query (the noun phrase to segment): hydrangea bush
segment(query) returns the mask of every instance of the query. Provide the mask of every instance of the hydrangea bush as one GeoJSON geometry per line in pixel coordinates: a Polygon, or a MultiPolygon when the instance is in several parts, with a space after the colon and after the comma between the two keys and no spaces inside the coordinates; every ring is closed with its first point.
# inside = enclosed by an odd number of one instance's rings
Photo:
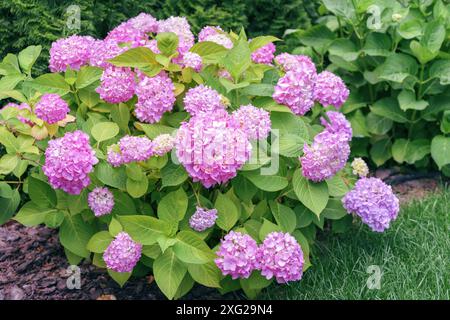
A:
{"type": "Polygon", "coordinates": [[[149,14],[142,13],[112,29],[104,40],[76,35],[55,41],[50,52],[49,73],[33,79],[31,69],[40,52],[40,46],[29,47],[16,55],[8,54],[0,65],[0,98],[14,99],[0,110],[0,141],[4,155],[0,158],[0,224],[13,218],[26,226],[44,225],[59,229],[59,239],[71,264],[79,264],[84,258],[106,270],[122,287],[129,278],[152,273],[161,291],[170,299],[183,297],[196,283],[219,289],[221,293],[242,289],[249,297],[254,297],[273,282],[286,283],[299,280],[310,265],[310,246],[314,243],[317,231],[326,228],[342,233],[358,216],[375,231],[382,232],[398,214],[398,201],[389,187],[377,179],[369,177],[364,160],[355,159],[352,166],[348,164],[352,127],[339,109],[350,93],[339,77],[327,71],[319,72],[309,57],[276,52],[276,37],[266,36],[247,39],[245,32],[226,32],[218,26],[206,26],[196,39],[184,17],[173,17],[159,22],[149,14]]]}

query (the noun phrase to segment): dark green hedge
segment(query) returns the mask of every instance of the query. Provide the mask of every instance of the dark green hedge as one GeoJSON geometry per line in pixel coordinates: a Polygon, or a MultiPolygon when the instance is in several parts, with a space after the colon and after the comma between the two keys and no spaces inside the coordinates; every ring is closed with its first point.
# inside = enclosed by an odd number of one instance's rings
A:
{"type": "Polygon", "coordinates": [[[80,34],[102,38],[108,31],[121,22],[142,12],[147,12],[160,19],[173,15],[186,16],[191,24],[194,32],[198,32],[203,25],[220,25],[226,29],[238,30],[242,26],[246,28],[251,36],[262,34],[270,34],[281,37],[285,29],[294,28],[305,28],[309,26],[314,18],[317,0],[199,0],[125,0],[121,1],[107,0],[9,0],[0,2],[0,58],[9,52],[17,52],[29,45],[40,44],[44,46],[43,54],[36,66],[37,71],[42,71],[46,69],[49,45],[56,39],[67,36],[73,32],[66,27],[66,10],[68,6],[76,4],[81,8],[81,27],[80,34]]]}

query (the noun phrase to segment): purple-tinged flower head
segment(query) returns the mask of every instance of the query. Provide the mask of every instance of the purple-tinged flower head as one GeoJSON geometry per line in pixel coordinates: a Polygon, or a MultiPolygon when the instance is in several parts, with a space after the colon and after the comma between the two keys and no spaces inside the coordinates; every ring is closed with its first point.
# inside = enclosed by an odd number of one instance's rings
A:
{"type": "Polygon", "coordinates": [[[327,111],[326,114],[330,122],[329,122],[323,117],[320,118],[321,124],[326,127],[324,128],[328,131],[332,133],[339,133],[343,135],[347,139],[345,140],[351,141],[352,137],[352,128],[350,123],[343,114],[335,111],[327,111]]]}
{"type": "Polygon", "coordinates": [[[377,178],[361,178],[356,183],[354,189],[347,193],[342,200],[344,208],[350,213],[354,213],[360,217],[361,217],[363,223],[367,224],[374,232],[382,232],[389,227],[391,221],[396,219],[399,211],[399,200],[393,193],[391,187],[387,185],[381,180],[377,178]]]}
{"type": "Polygon", "coordinates": [[[91,147],[89,143],[89,136],[78,129],[77,131],[67,133],[61,138],[50,140],[47,148],[45,152],[45,163],[42,169],[44,173],[48,178],[50,185],[55,189],[61,189],[67,193],[77,195],[86,187],[90,184],[89,174],[93,171],[93,166],[99,162],[95,155],[95,151],[91,147]]]}
{"type": "Polygon", "coordinates": [[[161,134],[154,138],[152,142],[153,142],[153,153],[158,156],[162,156],[169,152],[173,149],[175,142],[175,138],[173,137],[169,134],[161,134]]]}
{"type": "Polygon", "coordinates": [[[95,39],[89,36],[80,36],[74,35],[67,38],[60,39],[52,43],[50,50],[49,68],[51,72],[61,72],[66,70],[68,65],[72,69],[79,70],[81,66],[88,64],[91,56],[91,49],[95,41],[95,39]]]}
{"type": "MultiPolygon", "coordinates": [[[[13,103],[9,103],[7,104],[2,108],[14,108],[20,111],[25,110],[26,110],[30,113],[32,112],[31,107],[26,103],[24,102],[20,104],[13,103]]],[[[19,114],[17,117],[17,119],[21,122],[30,126],[33,126],[34,124],[32,121],[26,118],[19,114]]]]}
{"type": "Polygon", "coordinates": [[[151,78],[146,76],[144,76],[137,86],[136,93],[138,99],[135,110],[136,116],[140,121],[148,123],[154,123],[159,121],[164,113],[164,112],[172,110],[174,104],[176,99],[174,93],[175,87],[172,81],[164,71],[159,74],[151,78]]]}
{"type": "Polygon", "coordinates": [[[202,60],[201,56],[195,53],[190,52],[186,52],[183,56],[183,59],[182,63],[184,66],[185,67],[189,67],[193,69],[194,71],[198,72],[202,69],[203,63],[202,65],[202,60]]]}
{"type": "Polygon", "coordinates": [[[276,50],[276,46],[271,42],[254,51],[251,55],[252,61],[256,63],[263,64],[271,65],[274,58],[274,54],[276,50]]]}
{"type": "Polygon", "coordinates": [[[230,275],[232,279],[243,278],[248,278],[255,269],[257,263],[256,258],[257,260],[258,247],[256,241],[248,235],[238,232],[230,231],[221,241],[219,249],[216,253],[218,257],[215,261],[216,264],[221,271],[223,275],[230,275]]]}
{"type": "Polygon", "coordinates": [[[214,34],[207,37],[202,41],[200,42],[207,41],[213,42],[222,46],[226,48],[226,49],[230,49],[233,48],[234,45],[231,39],[225,34],[221,33],[216,33],[218,34],[214,34]]]}
{"type": "Polygon", "coordinates": [[[218,34],[224,31],[223,30],[220,26],[206,26],[202,28],[198,35],[198,42],[207,41],[206,38],[210,36],[218,34]]]}
{"type": "Polygon", "coordinates": [[[147,13],[140,13],[139,15],[135,17],[128,20],[132,27],[145,33],[154,33],[158,32],[158,28],[159,24],[156,18],[155,18],[151,15],[147,13]]]}
{"type": "Polygon", "coordinates": [[[104,187],[98,187],[88,194],[88,204],[90,208],[94,213],[95,216],[97,217],[105,215],[111,213],[114,206],[114,196],[108,188],[104,187]]]}
{"type": "Polygon", "coordinates": [[[41,96],[39,103],[38,101],[35,106],[35,113],[38,118],[41,119],[50,124],[53,124],[65,119],[70,110],[68,105],[66,101],[62,99],[59,95],[55,94],[45,94],[41,96]]]}
{"type": "Polygon", "coordinates": [[[233,79],[230,73],[225,69],[220,69],[218,72],[218,76],[219,78],[223,78],[229,80],[229,81],[233,81],[233,79]]]}
{"type": "Polygon", "coordinates": [[[207,188],[217,184],[222,184],[235,177],[238,171],[250,157],[251,151],[251,145],[246,134],[241,129],[237,128],[231,118],[225,110],[217,110],[213,113],[201,113],[191,118],[188,122],[184,122],[178,130],[175,145],[178,159],[185,168],[194,181],[200,181],[207,188]]]}
{"type": "Polygon", "coordinates": [[[320,103],[325,106],[332,105],[336,108],[341,107],[347,99],[349,95],[349,91],[342,79],[334,74],[328,71],[323,71],[317,75],[316,81],[314,89],[314,99],[320,103]]]}
{"type": "Polygon", "coordinates": [[[106,68],[103,72],[101,79],[101,84],[96,90],[100,95],[101,99],[109,103],[116,104],[114,103],[126,102],[132,98],[136,90],[135,75],[131,69],[129,68],[116,67],[111,65],[106,67],[106,68]]]}
{"type": "Polygon", "coordinates": [[[159,28],[158,32],[172,32],[176,34],[179,39],[179,43],[178,50],[180,54],[186,53],[194,44],[194,36],[191,31],[189,23],[185,17],[174,17],[172,16],[168,18],[159,22],[159,28]]]}
{"type": "Polygon", "coordinates": [[[122,165],[123,164],[123,160],[122,156],[120,152],[120,148],[117,143],[108,147],[107,156],[107,160],[109,164],[114,167],[118,167],[122,165]]]}
{"type": "Polygon", "coordinates": [[[257,261],[257,268],[261,270],[261,274],[268,279],[272,279],[274,276],[278,283],[286,283],[290,281],[297,281],[302,278],[304,261],[303,253],[300,246],[295,238],[288,233],[278,232],[270,232],[265,238],[258,250],[257,261]]]}
{"type": "Polygon", "coordinates": [[[128,43],[132,44],[134,43],[138,43],[143,40],[147,40],[148,38],[145,31],[139,29],[135,27],[136,22],[134,23],[129,20],[124,22],[123,22],[118,26],[111,30],[106,36],[105,41],[110,41],[114,42],[118,44],[123,43],[128,43]]]}
{"type": "Polygon", "coordinates": [[[120,232],[115,238],[109,245],[103,254],[103,260],[105,261],[107,268],[113,271],[118,272],[131,272],[139,260],[141,256],[142,250],[142,245],[136,242],[125,232],[120,232]]]}
{"type": "Polygon", "coordinates": [[[311,146],[305,143],[303,150],[304,154],[300,159],[302,166],[302,172],[304,177],[315,182],[319,182],[332,177],[340,170],[344,167],[348,159],[350,152],[349,142],[344,134],[338,133],[332,133],[326,130],[324,130],[315,137],[311,146]]]}
{"type": "Polygon", "coordinates": [[[189,224],[192,229],[196,231],[201,232],[213,226],[214,226],[215,222],[218,217],[216,209],[207,210],[198,206],[197,205],[195,213],[190,217],[189,224]]]}
{"type": "Polygon", "coordinates": [[[305,72],[289,71],[279,79],[277,84],[274,89],[273,99],[278,103],[288,106],[295,115],[303,115],[309,111],[313,107],[314,103],[313,97],[314,79],[311,75],[305,72]]]}
{"type": "Polygon", "coordinates": [[[285,72],[292,71],[303,72],[307,73],[311,75],[316,75],[316,67],[310,57],[303,55],[294,55],[287,53],[283,53],[275,56],[275,62],[282,67],[285,72]]]}
{"type": "Polygon", "coordinates": [[[127,50],[127,48],[119,46],[117,42],[109,40],[110,41],[104,40],[94,40],[96,41],[92,44],[90,58],[90,65],[93,66],[103,68],[112,65],[107,61],[119,55],[127,50]]]}
{"type": "Polygon", "coordinates": [[[202,84],[188,90],[183,100],[185,109],[188,112],[193,116],[197,115],[201,113],[213,113],[218,110],[225,110],[226,106],[223,104],[221,96],[217,91],[208,86],[202,84]]]}
{"type": "Polygon", "coordinates": [[[232,118],[236,123],[236,125],[240,128],[247,134],[250,139],[266,139],[271,130],[271,125],[270,114],[266,111],[250,104],[242,106],[238,109],[232,113],[232,118]]]}
{"type": "Polygon", "coordinates": [[[153,154],[153,144],[151,140],[146,137],[128,136],[124,136],[119,140],[118,144],[122,160],[122,163],[127,163],[145,161],[149,159],[153,154]]]}

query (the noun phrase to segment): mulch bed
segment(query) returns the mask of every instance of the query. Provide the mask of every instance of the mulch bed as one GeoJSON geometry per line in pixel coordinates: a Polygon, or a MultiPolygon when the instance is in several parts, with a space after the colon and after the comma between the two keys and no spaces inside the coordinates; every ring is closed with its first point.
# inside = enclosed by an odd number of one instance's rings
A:
{"type": "MultiPolygon", "coordinates": [[[[81,265],[81,289],[68,289],[66,283],[68,275],[67,270],[69,266],[62,248],[58,240],[57,232],[41,226],[30,228],[24,227],[15,222],[10,222],[0,227],[0,300],[19,300],[28,299],[39,300],[54,299],[84,300],[101,299],[105,300],[118,299],[134,299],[155,300],[164,299],[164,297],[151,277],[132,279],[121,289],[104,271],[86,262],[81,265]]],[[[393,188],[403,204],[414,199],[421,198],[432,192],[439,192],[439,182],[434,178],[427,178],[423,179],[408,180],[393,184],[393,188]]],[[[183,299],[235,299],[241,297],[234,294],[222,296],[214,289],[197,286],[183,299]]],[[[377,172],[377,175],[387,180],[396,178],[391,172],[377,172]]]]}

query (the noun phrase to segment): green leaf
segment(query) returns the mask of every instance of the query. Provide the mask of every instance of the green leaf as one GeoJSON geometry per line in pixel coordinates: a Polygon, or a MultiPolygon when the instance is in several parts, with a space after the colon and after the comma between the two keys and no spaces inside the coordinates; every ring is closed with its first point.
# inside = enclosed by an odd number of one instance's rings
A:
{"type": "Polygon", "coordinates": [[[391,54],[391,40],[389,36],[383,33],[372,32],[367,35],[363,49],[364,53],[370,56],[381,56],[386,57],[391,54]]]}
{"type": "Polygon", "coordinates": [[[56,228],[60,226],[64,220],[65,217],[64,212],[60,211],[51,211],[46,214],[44,222],[47,227],[52,228],[56,228]]]}
{"type": "Polygon", "coordinates": [[[109,269],[107,269],[108,274],[109,274],[114,281],[122,288],[131,276],[132,274],[132,272],[123,272],[121,273],[113,271],[109,269]]]}
{"type": "Polygon", "coordinates": [[[441,170],[444,165],[450,164],[450,137],[447,137],[440,135],[434,137],[431,143],[431,155],[433,159],[441,170]]]}
{"type": "Polygon", "coordinates": [[[118,134],[120,130],[118,125],[116,123],[110,122],[101,122],[96,124],[92,127],[91,132],[92,135],[96,141],[100,142],[108,140],[114,137],[118,134]]]}
{"type": "Polygon", "coordinates": [[[448,110],[444,112],[443,115],[440,127],[441,131],[445,134],[446,134],[450,133],[450,110],[448,110]]]}
{"type": "Polygon", "coordinates": [[[433,53],[438,53],[446,36],[446,31],[444,25],[439,21],[435,20],[430,22],[426,25],[424,30],[424,34],[420,40],[421,44],[433,53]]]}
{"type": "Polygon", "coordinates": [[[261,84],[251,84],[239,90],[239,93],[243,95],[254,96],[259,96],[272,97],[272,96],[274,92],[274,86],[271,84],[259,83],[261,84]]]}
{"type": "Polygon", "coordinates": [[[379,116],[385,117],[394,121],[395,122],[404,123],[409,122],[405,112],[401,110],[396,99],[391,97],[387,97],[389,98],[384,98],[375,102],[371,108],[371,112],[379,116]]]}
{"type": "Polygon", "coordinates": [[[334,40],[328,49],[330,55],[340,56],[343,60],[350,62],[351,61],[355,61],[358,57],[360,53],[357,49],[355,45],[351,40],[347,39],[340,38],[335,40],[334,40]]]}
{"type": "Polygon", "coordinates": [[[333,13],[337,16],[346,18],[347,20],[354,21],[357,19],[356,11],[355,6],[353,1],[349,0],[323,0],[323,4],[326,8],[329,11],[333,13]]]}
{"type": "Polygon", "coordinates": [[[372,159],[377,166],[381,166],[382,165],[388,160],[392,157],[391,148],[391,140],[389,139],[382,139],[372,144],[372,146],[370,150],[370,155],[372,159]]]}
{"type": "Polygon", "coordinates": [[[178,240],[173,247],[173,251],[174,251],[177,258],[186,263],[197,264],[202,264],[207,263],[212,261],[216,256],[208,246],[203,240],[203,239],[191,231],[180,231],[177,235],[176,239],[178,240]]]}
{"type": "Polygon", "coordinates": [[[17,209],[20,203],[20,195],[18,189],[11,190],[8,186],[10,193],[7,197],[3,197],[3,195],[0,196],[0,208],[2,208],[0,211],[0,225],[1,225],[7,221],[13,216],[17,209]]]}
{"type": "Polygon", "coordinates": [[[208,263],[202,264],[187,264],[188,271],[192,278],[197,282],[205,286],[213,288],[221,288],[220,281],[222,277],[221,272],[216,265],[212,262],[208,263]]]}
{"type": "Polygon", "coordinates": [[[429,70],[429,74],[430,78],[435,78],[433,77],[439,78],[441,86],[442,85],[449,85],[450,83],[450,60],[438,60],[434,62],[433,63],[429,70]]]}
{"type": "Polygon", "coordinates": [[[4,154],[0,159],[0,174],[5,175],[10,174],[16,167],[19,163],[19,159],[17,155],[15,154],[4,154]]]}
{"type": "Polygon", "coordinates": [[[28,227],[36,226],[44,222],[48,212],[56,211],[53,209],[42,209],[36,204],[30,201],[25,204],[19,211],[13,219],[28,227]]]}
{"type": "Polygon", "coordinates": [[[62,224],[59,233],[59,237],[61,244],[69,250],[77,255],[85,258],[89,257],[89,252],[86,248],[86,246],[95,231],[93,227],[89,224],[84,221],[83,220],[80,214],[72,216],[68,214],[62,224]]]}
{"type": "Polygon", "coordinates": [[[330,199],[328,203],[326,208],[324,209],[323,214],[324,218],[335,220],[340,219],[344,217],[348,214],[344,208],[340,199],[330,199]]]}
{"type": "Polygon", "coordinates": [[[367,129],[370,133],[378,135],[383,135],[387,133],[392,127],[394,122],[390,119],[385,117],[379,116],[371,112],[369,112],[366,117],[367,129]]]}
{"type": "Polygon", "coordinates": [[[298,157],[302,154],[303,146],[306,141],[301,137],[297,135],[291,134],[283,134],[276,140],[278,140],[279,146],[279,154],[284,156],[287,157],[298,157]]]}
{"type": "Polygon", "coordinates": [[[405,39],[412,39],[418,37],[423,34],[424,21],[420,19],[416,18],[415,19],[411,19],[402,21],[399,26],[397,30],[398,33],[405,39]]]}
{"type": "Polygon", "coordinates": [[[177,222],[181,221],[184,217],[186,213],[188,205],[188,198],[185,192],[181,186],[178,190],[169,193],[163,197],[160,201],[158,205],[158,217],[162,220],[170,222],[177,222]]]}
{"type": "Polygon", "coordinates": [[[115,203],[112,212],[112,214],[123,215],[127,215],[134,214],[138,213],[134,202],[132,198],[126,193],[119,190],[112,190],[113,196],[114,194],[114,199],[115,203]]]}
{"type": "Polygon", "coordinates": [[[0,129],[0,144],[3,144],[5,148],[6,148],[8,153],[14,153],[19,152],[20,148],[19,144],[15,136],[3,126],[1,126],[0,129]]]}
{"type": "Polygon", "coordinates": [[[242,172],[243,175],[249,180],[257,187],[265,191],[273,192],[282,190],[288,186],[288,181],[285,177],[272,175],[262,175],[258,170],[254,171],[242,172]]]}
{"type": "Polygon", "coordinates": [[[235,225],[239,218],[239,214],[238,209],[235,204],[228,196],[223,194],[219,192],[216,199],[214,206],[218,212],[218,217],[216,221],[217,226],[226,231],[229,231],[235,225]]]}
{"type": "Polygon", "coordinates": [[[105,231],[100,231],[92,236],[87,244],[87,249],[92,252],[97,253],[103,253],[109,245],[113,239],[109,232],[105,231]]]}
{"type": "Polygon", "coordinates": [[[179,41],[178,37],[175,33],[171,32],[161,32],[163,33],[158,33],[156,37],[157,43],[158,48],[164,55],[169,56],[176,52],[178,45],[179,41]]]}
{"type": "Polygon", "coordinates": [[[282,41],[278,38],[273,36],[260,36],[252,39],[249,44],[249,49],[250,47],[251,52],[253,52],[262,47],[270,43],[277,41],[282,41]]]}
{"type": "Polygon", "coordinates": [[[130,49],[125,52],[114,58],[109,60],[109,62],[116,66],[123,67],[135,67],[137,68],[149,66],[156,63],[155,56],[151,49],[144,47],[139,47],[130,49]]]}
{"type": "Polygon", "coordinates": [[[148,216],[134,215],[129,215],[127,216],[117,216],[117,218],[122,225],[124,230],[136,241],[144,245],[151,245],[157,242],[158,237],[162,235],[170,235],[172,228],[170,224],[165,221],[160,220],[153,217],[148,216]]]}
{"type": "Polygon", "coordinates": [[[31,176],[28,179],[28,190],[31,200],[39,206],[45,208],[55,208],[57,203],[56,192],[46,183],[41,180],[35,178],[31,176]]]}
{"type": "Polygon", "coordinates": [[[321,213],[326,206],[329,198],[328,189],[326,182],[314,183],[308,180],[301,175],[301,170],[297,169],[294,173],[292,182],[294,191],[299,200],[309,209],[316,214],[317,217],[319,217],[321,213]]]}
{"type": "Polygon", "coordinates": [[[42,48],[43,47],[39,45],[37,46],[29,46],[23,50],[18,54],[18,61],[20,65],[20,66],[26,73],[30,73],[32,67],[39,56],[41,52],[42,48]]]}
{"type": "Polygon", "coordinates": [[[272,232],[280,232],[282,228],[277,225],[264,218],[263,221],[263,223],[259,231],[259,237],[260,241],[263,241],[268,234],[272,232]]]}
{"type": "Polygon", "coordinates": [[[273,215],[277,223],[280,227],[282,231],[290,233],[293,232],[296,226],[296,216],[294,211],[290,208],[275,201],[271,201],[269,204],[273,215]]]}
{"type": "Polygon", "coordinates": [[[203,63],[207,64],[212,63],[216,63],[222,59],[226,54],[228,50],[224,47],[214,42],[206,41],[196,43],[193,47],[191,47],[190,51],[196,53],[202,57],[203,63]]]}
{"type": "Polygon", "coordinates": [[[304,121],[299,117],[291,113],[281,112],[271,112],[271,119],[272,129],[277,129],[280,131],[280,135],[289,134],[296,135],[302,138],[306,141],[310,140],[309,139],[308,129],[307,128],[304,121]]]}
{"type": "Polygon", "coordinates": [[[401,83],[409,76],[415,76],[418,70],[418,66],[416,60],[410,56],[405,54],[396,53],[391,55],[387,57],[384,63],[376,68],[374,72],[382,79],[394,82],[401,83]]]}
{"type": "Polygon", "coordinates": [[[246,39],[240,38],[234,46],[226,55],[223,59],[223,64],[227,70],[228,70],[235,80],[239,79],[240,75],[245,71],[246,71],[251,64],[251,51],[248,43],[246,39]]]}
{"type": "Polygon", "coordinates": [[[70,87],[68,83],[67,83],[62,75],[58,73],[52,73],[46,74],[38,77],[29,83],[31,87],[41,93],[54,93],[62,96],[70,92],[70,87]]]}
{"type": "Polygon", "coordinates": [[[129,178],[126,181],[126,189],[129,194],[134,198],[139,198],[146,194],[148,189],[148,186],[149,182],[146,176],[141,180],[137,181],[129,178]]]}
{"type": "Polygon", "coordinates": [[[155,280],[158,286],[168,299],[173,299],[184,277],[187,272],[187,267],[180,261],[172,250],[169,248],[166,252],[154,260],[153,269],[155,280]]]}
{"type": "Polygon", "coordinates": [[[349,191],[349,187],[348,186],[343,179],[339,174],[338,174],[327,180],[326,181],[328,188],[328,189],[330,196],[335,197],[339,197],[343,196],[349,191]]]}
{"type": "Polygon", "coordinates": [[[395,161],[399,163],[406,162],[410,164],[414,164],[415,162],[420,160],[426,155],[430,153],[430,142],[426,139],[409,140],[403,139],[397,139],[392,146],[392,155],[395,161]]]}
{"type": "Polygon", "coordinates": [[[335,34],[331,31],[324,25],[320,24],[309,28],[306,30],[300,30],[295,33],[299,37],[300,42],[306,46],[311,46],[315,48],[319,53],[323,54],[335,38],[335,34]]]}
{"type": "Polygon", "coordinates": [[[186,170],[180,165],[176,165],[171,163],[163,168],[161,171],[162,186],[165,187],[173,186],[177,186],[181,184],[185,181],[187,180],[188,176],[186,170]]]}
{"type": "Polygon", "coordinates": [[[119,233],[123,231],[123,227],[122,226],[118,220],[114,218],[112,218],[110,223],[109,224],[108,231],[109,229],[109,234],[113,237],[114,237],[119,233]]]}
{"type": "Polygon", "coordinates": [[[159,124],[151,124],[135,123],[135,126],[140,130],[144,131],[147,136],[151,139],[153,139],[159,135],[164,134],[172,134],[176,129],[171,127],[159,124]]]}
{"type": "Polygon", "coordinates": [[[122,103],[118,103],[120,104],[115,104],[111,106],[111,117],[114,122],[118,125],[121,130],[126,132],[128,129],[128,125],[130,118],[130,111],[127,105],[122,103]]]}
{"type": "Polygon", "coordinates": [[[124,190],[126,187],[127,176],[125,170],[126,169],[122,167],[116,168],[111,167],[107,162],[101,162],[95,166],[95,174],[98,179],[103,183],[109,186],[120,189],[124,190]]]}
{"type": "Polygon", "coordinates": [[[85,66],[80,69],[75,84],[78,90],[89,86],[100,80],[103,70],[100,68],[89,66],[85,66]]]}
{"type": "Polygon", "coordinates": [[[354,112],[354,113],[349,116],[348,117],[349,122],[350,121],[354,137],[365,137],[370,136],[369,132],[368,132],[366,123],[366,119],[364,115],[360,109],[359,109],[354,112]]]}
{"type": "Polygon", "coordinates": [[[398,100],[400,108],[404,111],[411,109],[414,110],[423,110],[428,106],[428,102],[424,100],[421,100],[417,101],[414,92],[407,90],[402,90],[398,96],[398,100]]]}

